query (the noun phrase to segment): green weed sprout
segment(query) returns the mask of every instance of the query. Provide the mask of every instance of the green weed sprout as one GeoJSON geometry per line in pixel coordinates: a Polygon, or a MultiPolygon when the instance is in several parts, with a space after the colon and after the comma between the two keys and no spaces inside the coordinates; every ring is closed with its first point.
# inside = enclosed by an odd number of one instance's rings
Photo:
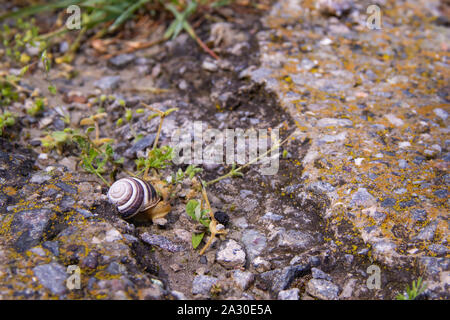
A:
{"type": "Polygon", "coordinates": [[[14,115],[10,112],[8,111],[6,111],[0,114],[0,136],[4,135],[3,134],[4,128],[7,127],[13,126],[15,123],[15,119],[14,115]]]}
{"type": "Polygon", "coordinates": [[[411,289],[408,285],[406,289],[406,294],[400,294],[396,296],[397,301],[398,300],[414,300],[421,294],[426,290],[426,286],[423,282],[423,280],[420,276],[417,281],[418,282],[414,281],[412,283],[411,289]]]}

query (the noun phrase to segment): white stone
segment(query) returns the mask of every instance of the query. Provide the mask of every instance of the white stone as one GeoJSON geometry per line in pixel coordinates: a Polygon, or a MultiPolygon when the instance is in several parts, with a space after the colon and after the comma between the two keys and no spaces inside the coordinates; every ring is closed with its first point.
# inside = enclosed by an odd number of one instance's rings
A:
{"type": "Polygon", "coordinates": [[[385,116],[392,125],[397,126],[403,126],[404,124],[403,120],[397,117],[393,114],[386,114],[385,116]]]}
{"type": "Polygon", "coordinates": [[[294,289],[284,290],[280,291],[278,294],[278,300],[299,300],[299,291],[301,291],[297,288],[292,288],[294,289]]]}
{"type": "Polygon", "coordinates": [[[403,149],[407,148],[411,146],[410,142],[406,141],[402,142],[399,143],[399,148],[403,149]]]}
{"type": "Polygon", "coordinates": [[[362,162],[364,159],[365,158],[358,158],[354,159],[355,164],[358,166],[360,166],[362,162]]]}
{"type": "Polygon", "coordinates": [[[446,120],[448,116],[448,113],[444,110],[440,108],[437,108],[433,110],[434,113],[443,120],[446,120]]]}
{"type": "Polygon", "coordinates": [[[248,271],[235,270],[233,274],[233,279],[236,284],[240,289],[244,290],[248,289],[248,288],[254,280],[254,274],[248,271]]]}
{"type": "Polygon", "coordinates": [[[111,242],[122,239],[122,237],[119,231],[115,229],[111,229],[106,232],[105,241],[107,242],[111,242]]]}
{"type": "Polygon", "coordinates": [[[230,269],[244,265],[246,261],[246,256],[245,252],[242,247],[236,240],[230,239],[222,244],[217,253],[216,259],[218,263],[225,267],[230,269]]]}
{"type": "Polygon", "coordinates": [[[325,38],[321,40],[320,43],[321,45],[326,46],[331,44],[332,42],[332,40],[328,38],[325,38]]]}

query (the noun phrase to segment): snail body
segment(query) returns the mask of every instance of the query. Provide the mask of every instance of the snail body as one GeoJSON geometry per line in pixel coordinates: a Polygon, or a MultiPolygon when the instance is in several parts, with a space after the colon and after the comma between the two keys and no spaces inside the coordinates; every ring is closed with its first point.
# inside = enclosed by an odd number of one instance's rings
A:
{"type": "Polygon", "coordinates": [[[110,202],[116,206],[122,219],[129,219],[141,213],[148,218],[154,221],[156,219],[163,218],[170,210],[170,205],[163,200],[167,200],[167,193],[164,188],[157,188],[152,184],[144,180],[132,177],[126,177],[118,180],[111,185],[107,195],[110,202]]]}

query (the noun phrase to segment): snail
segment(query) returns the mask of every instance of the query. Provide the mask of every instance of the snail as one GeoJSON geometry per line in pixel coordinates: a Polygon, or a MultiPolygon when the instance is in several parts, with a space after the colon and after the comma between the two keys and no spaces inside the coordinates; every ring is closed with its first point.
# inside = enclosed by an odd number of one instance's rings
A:
{"type": "Polygon", "coordinates": [[[168,197],[168,193],[160,181],[153,184],[141,179],[132,177],[126,177],[118,180],[111,185],[107,195],[110,202],[116,206],[122,219],[128,219],[134,217],[149,219],[155,223],[158,219],[162,219],[170,212],[171,208],[170,204],[167,201],[168,197]]]}

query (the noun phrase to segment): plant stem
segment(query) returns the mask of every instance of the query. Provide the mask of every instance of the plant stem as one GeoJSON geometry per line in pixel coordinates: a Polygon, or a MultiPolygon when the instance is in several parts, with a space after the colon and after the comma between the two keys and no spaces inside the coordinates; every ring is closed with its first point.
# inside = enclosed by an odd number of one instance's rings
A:
{"type": "Polygon", "coordinates": [[[222,180],[232,176],[234,171],[233,170],[229,172],[228,173],[217,178],[213,180],[206,182],[205,183],[207,186],[218,182],[222,180]]]}
{"type": "Polygon", "coordinates": [[[68,51],[64,56],[67,57],[68,62],[70,62],[72,61],[74,56],[73,55],[78,49],[80,45],[81,41],[81,40],[83,36],[87,30],[87,28],[85,25],[78,34],[75,40],[71,46],[70,47],[68,51]]]}
{"type": "Polygon", "coordinates": [[[109,188],[111,185],[111,184],[105,180],[103,176],[95,169],[91,163],[89,163],[89,165],[91,169],[109,188]]]}
{"type": "Polygon", "coordinates": [[[212,221],[216,221],[216,220],[213,213],[212,214],[212,210],[207,194],[206,189],[203,185],[202,187],[202,195],[204,200],[206,204],[207,209],[208,209],[210,217],[212,221]]]}
{"type": "Polygon", "coordinates": [[[125,169],[122,170],[130,176],[134,176],[132,177],[138,178],[138,176],[131,172],[125,169]]]}
{"type": "Polygon", "coordinates": [[[142,102],[140,103],[152,111],[156,112],[159,116],[160,117],[160,121],[155,139],[153,146],[153,151],[157,146],[157,145],[161,131],[164,118],[165,118],[165,113],[162,111],[153,107],[142,102]]]}
{"type": "MultiPolygon", "coordinates": [[[[99,154],[103,153],[93,142],[87,134],[83,134],[85,135],[79,135],[80,137],[85,138],[88,142],[90,147],[97,151],[99,154]]],[[[105,180],[103,176],[90,164],[90,167],[93,172],[109,187],[111,186],[111,184],[105,180]]],[[[108,162],[114,166],[115,166],[115,164],[111,158],[110,160],[108,156],[108,162]]],[[[97,121],[95,121],[95,125],[96,123],[98,127],[97,121]]]]}
{"type": "MultiPolygon", "coordinates": [[[[159,114],[160,120],[158,128],[155,139],[152,150],[155,150],[157,146],[159,139],[162,127],[163,122],[165,117],[165,113],[151,106],[141,102],[145,107],[159,114]]],[[[144,174],[144,179],[147,178],[149,169],[151,168],[147,167],[146,168],[144,174]]]]}
{"type": "Polygon", "coordinates": [[[35,38],[38,40],[46,40],[55,36],[57,36],[66,33],[68,30],[66,26],[64,25],[58,29],[48,33],[41,35],[35,38]]]}
{"type": "Polygon", "coordinates": [[[7,83],[17,89],[15,90],[26,92],[31,94],[33,92],[25,88],[20,86],[21,85],[16,84],[13,82],[3,77],[1,77],[0,80],[0,82],[7,83]]]}
{"type": "Polygon", "coordinates": [[[160,117],[160,122],[158,128],[158,129],[153,146],[153,150],[156,149],[158,142],[162,127],[163,122],[165,117],[166,116],[162,115],[160,117]]]}
{"type": "Polygon", "coordinates": [[[203,42],[197,35],[192,27],[186,22],[184,25],[185,30],[186,30],[191,37],[196,40],[196,41],[202,49],[214,58],[214,59],[219,60],[220,58],[203,42]]]}
{"type": "Polygon", "coordinates": [[[215,219],[207,194],[206,189],[203,185],[202,188],[202,195],[207,207],[209,215],[211,219],[210,225],[210,229],[209,227],[211,233],[210,237],[205,245],[200,252],[199,255],[203,255],[206,250],[212,243],[215,237],[218,233],[226,233],[224,232],[216,231],[217,220],[215,219]]]}
{"type": "Polygon", "coordinates": [[[214,239],[216,234],[215,233],[211,233],[210,237],[205,245],[199,253],[199,255],[203,255],[206,250],[211,244],[213,240],[214,239]]]}
{"type": "Polygon", "coordinates": [[[206,186],[210,185],[227,178],[232,176],[239,172],[246,167],[258,161],[263,157],[270,153],[284,144],[293,136],[293,133],[292,133],[280,143],[276,145],[264,153],[245,164],[236,169],[232,169],[231,171],[226,174],[219,177],[213,180],[206,182],[205,183],[206,186]]]}
{"type": "Polygon", "coordinates": [[[94,121],[95,131],[96,131],[95,134],[96,139],[98,142],[100,134],[98,122],[96,121],[94,121]]]}

